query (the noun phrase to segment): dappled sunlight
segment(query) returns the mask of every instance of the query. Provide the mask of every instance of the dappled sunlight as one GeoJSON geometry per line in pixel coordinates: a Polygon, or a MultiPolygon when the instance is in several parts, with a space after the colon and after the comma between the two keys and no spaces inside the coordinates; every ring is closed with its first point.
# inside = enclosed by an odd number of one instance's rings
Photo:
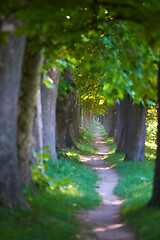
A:
{"type": "Polygon", "coordinates": [[[99,170],[108,170],[108,168],[106,167],[94,167],[94,169],[99,170]]]}
{"type": "Polygon", "coordinates": [[[154,162],[154,161],[156,158],[156,154],[157,144],[156,143],[152,141],[153,142],[147,141],[146,140],[145,147],[145,154],[146,160],[153,162],[154,162]]]}
{"type": "Polygon", "coordinates": [[[103,141],[97,140],[99,141],[95,141],[96,144],[107,144],[103,141]]]}
{"type": "Polygon", "coordinates": [[[94,156],[90,157],[92,156],[80,156],[80,161],[82,162],[86,162],[93,161],[102,160],[97,156],[98,157],[94,156]]]}
{"type": "Polygon", "coordinates": [[[123,223],[119,224],[113,224],[105,227],[97,228],[93,229],[94,232],[104,232],[108,230],[111,230],[120,228],[125,226],[125,224],[123,223]]]}
{"type": "Polygon", "coordinates": [[[102,171],[107,170],[109,170],[115,167],[117,165],[113,164],[112,166],[108,167],[97,167],[99,166],[95,167],[94,168],[94,169],[99,170],[104,170],[102,171]]]}
{"type": "Polygon", "coordinates": [[[66,153],[68,157],[73,156],[77,156],[77,153],[66,152],[66,153]]]}
{"type": "Polygon", "coordinates": [[[80,161],[82,162],[86,162],[90,160],[90,157],[80,156],[80,161]]]}
{"type": "MultiPolygon", "coordinates": [[[[104,199],[103,202],[103,204],[108,205],[122,205],[124,201],[124,200],[121,199],[112,201],[107,199],[104,199]]],[[[101,193],[102,196],[106,196],[108,194],[104,193],[101,193]]]]}
{"type": "Polygon", "coordinates": [[[147,140],[145,144],[148,148],[149,147],[152,149],[157,149],[157,147],[156,143],[152,141],[153,142],[148,141],[147,140]]]}
{"type": "Polygon", "coordinates": [[[77,186],[74,186],[70,184],[65,186],[60,186],[59,189],[60,192],[66,195],[74,196],[77,197],[81,197],[82,195],[82,194],[77,186]]]}
{"type": "Polygon", "coordinates": [[[101,151],[97,151],[96,154],[101,155],[106,155],[108,151],[109,150],[104,151],[103,152],[101,151]]]}

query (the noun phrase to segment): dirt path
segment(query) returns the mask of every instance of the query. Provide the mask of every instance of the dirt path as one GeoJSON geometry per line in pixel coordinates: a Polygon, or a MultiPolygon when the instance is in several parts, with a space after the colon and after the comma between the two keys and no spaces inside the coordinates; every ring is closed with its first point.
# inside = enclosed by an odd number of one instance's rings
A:
{"type": "Polygon", "coordinates": [[[113,192],[114,188],[118,182],[118,175],[115,170],[106,165],[103,156],[108,153],[109,148],[103,140],[100,133],[98,132],[99,128],[97,128],[94,134],[96,141],[93,145],[98,149],[96,155],[88,156],[81,156],[81,161],[84,162],[93,169],[96,169],[98,176],[102,179],[96,184],[100,187],[97,190],[103,199],[103,202],[97,209],[88,211],[81,211],[76,214],[82,226],[83,231],[81,236],[77,236],[77,239],[84,240],[135,240],[134,234],[127,225],[123,222],[119,213],[122,205],[122,200],[117,196],[113,192]]]}

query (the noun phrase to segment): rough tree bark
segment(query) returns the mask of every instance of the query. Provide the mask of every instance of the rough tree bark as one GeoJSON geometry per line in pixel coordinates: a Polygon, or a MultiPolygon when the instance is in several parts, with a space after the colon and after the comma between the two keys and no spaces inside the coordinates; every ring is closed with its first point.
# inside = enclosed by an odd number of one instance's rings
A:
{"type": "Polygon", "coordinates": [[[157,141],[157,155],[155,165],[154,182],[153,190],[152,195],[152,197],[148,205],[151,206],[156,206],[160,207],[160,60],[159,58],[158,73],[158,124],[157,141]]]}
{"type": "Polygon", "coordinates": [[[82,139],[82,137],[80,133],[80,128],[79,130],[80,126],[80,103],[77,101],[75,101],[73,109],[73,120],[70,126],[70,131],[72,138],[74,141],[78,141],[81,137],[82,139]]]}
{"type": "Polygon", "coordinates": [[[117,119],[116,133],[117,147],[116,152],[123,152],[125,155],[125,161],[143,161],[144,159],[145,147],[145,139],[146,129],[145,125],[146,117],[146,110],[143,106],[142,104],[133,104],[133,103],[129,96],[125,96],[127,97],[119,103],[121,104],[118,104],[117,119]]]}
{"type": "Polygon", "coordinates": [[[42,104],[42,110],[43,130],[43,146],[50,146],[50,149],[46,151],[52,155],[53,162],[54,161],[58,161],[57,155],[56,152],[56,108],[57,94],[58,86],[60,78],[60,71],[56,68],[54,69],[50,69],[47,74],[54,82],[54,87],[51,89],[48,88],[44,85],[46,84],[42,84],[41,90],[42,104]]]}
{"type": "Polygon", "coordinates": [[[43,55],[42,51],[40,52],[34,52],[29,44],[33,41],[29,38],[27,41],[25,52],[24,60],[22,77],[20,94],[19,103],[20,110],[18,120],[18,154],[20,173],[20,177],[22,186],[31,183],[30,163],[32,140],[33,122],[34,118],[36,102],[37,92],[40,87],[40,80],[41,70],[43,62],[43,55]]]}
{"type": "Polygon", "coordinates": [[[115,133],[115,140],[117,143],[116,153],[123,152],[125,152],[127,141],[127,136],[129,121],[128,123],[129,113],[129,108],[131,104],[130,98],[131,97],[127,96],[122,100],[118,101],[117,106],[117,119],[115,133]]]}
{"type": "Polygon", "coordinates": [[[126,138],[125,155],[125,161],[144,161],[145,155],[145,144],[146,128],[145,124],[146,120],[146,108],[141,104],[134,104],[132,103],[129,110],[129,121],[127,134],[126,138]]]}
{"type": "Polygon", "coordinates": [[[2,22],[2,30],[10,30],[8,41],[7,45],[0,50],[0,203],[12,207],[26,204],[25,203],[21,191],[18,165],[17,154],[17,126],[18,104],[18,100],[20,84],[23,58],[25,45],[25,37],[18,38],[14,36],[14,32],[17,27],[18,23],[14,21],[14,17],[10,16],[2,22]]]}
{"type": "MultiPolygon", "coordinates": [[[[75,146],[75,145],[71,136],[70,131],[70,126],[73,121],[73,111],[75,100],[76,102],[75,95],[75,91],[70,91],[69,89],[67,93],[65,96],[64,95],[62,100],[59,99],[57,102],[56,115],[56,123],[58,142],[58,147],[59,149],[69,147],[75,146]]],[[[63,74],[64,79],[66,82],[74,87],[74,84],[72,78],[72,70],[65,70],[63,74]]]]}

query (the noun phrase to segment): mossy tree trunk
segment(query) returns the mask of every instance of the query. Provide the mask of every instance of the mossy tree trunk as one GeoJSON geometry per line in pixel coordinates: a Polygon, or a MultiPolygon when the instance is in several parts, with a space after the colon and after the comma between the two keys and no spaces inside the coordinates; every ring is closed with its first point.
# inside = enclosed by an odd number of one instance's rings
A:
{"type": "Polygon", "coordinates": [[[46,150],[52,155],[52,158],[54,162],[58,161],[57,155],[56,152],[56,109],[57,93],[60,76],[61,73],[57,68],[53,69],[51,68],[47,73],[47,74],[54,82],[54,87],[52,88],[47,88],[45,84],[42,84],[41,90],[42,108],[43,131],[43,146],[50,146],[50,149],[46,150]]]}
{"type": "Polygon", "coordinates": [[[12,207],[26,204],[21,191],[19,173],[18,165],[17,152],[17,126],[18,104],[18,100],[20,85],[23,58],[25,46],[25,37],[15,37],[14,32],[19,24],[18,22],[14,22],[14,16],[10,16],[3,20],[1,27],[5,30],[5,26],[9,27],[10,31],[8,39],[7,45],[3,47],[0,51],[0,203],[12,207]]]}
{"type": "Polygon", "coordinates": [[[35,112],[37,92],[40,87],[40,80],[41,70],[43,62],[43,55],[42,51],[40,52],[33,52],[33,51],[30,45],[33,40],[29,39],[27,41],[25,52],[22,77],[20,95],[19,102],[19,106],[20,110],[18,120],[18,154],[20,173],[21,184],[24,185],[31,183],[30,162],[31,154],[32,140],[32,136],[34,116],[35,112]]]}

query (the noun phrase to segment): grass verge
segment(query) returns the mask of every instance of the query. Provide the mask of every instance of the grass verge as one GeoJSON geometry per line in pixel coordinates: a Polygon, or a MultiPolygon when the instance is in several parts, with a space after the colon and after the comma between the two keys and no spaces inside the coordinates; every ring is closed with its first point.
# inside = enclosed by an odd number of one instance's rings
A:
{"type": "Polygon", "coordinates": [[[94,142],[95,138],[94,139],[93,132],[94,126],[91,126],[91,128],[85,127],[87,128],[81,128],[81,131],[82,139],[79,140],[81,141],[74,143],[77,145],[78,149],[66,149],[65,153],[72,159],[76,159],[79,160],[81,154],[82,155],[90,155],[95,154],[96,148],[90,144],[92,143],[90,142],[94,142]]]}
{"type": "MultiPolygon", "coordinates": [[[[80,231],[78,222],[76,220],[74,213],[77,210],[82,209],[91,209],[96,207],[100,204],[101,200],[98,194],[95,190],[98,178],[94,170],[89,169],[82,163],[78,162],[75,158],[81,152],[73,154],[72,155],[72,159],[60,159],[56,164],[49,160],[44,163],[45,173],[43,174],[39,168],[33,168],[33,176],[35,183],[38,187],[27,188],[23,190],[26,198],[30,205],[30,208],[26,209],[16,209],[12,210],[0,208],[1,223],[0,226],[0,240],[64,240],[62,239],[71,240],[75,240],[77,235],[80,231]]],[[[86,153],[82,143],[82,147],[79,151],[86,153]]]]}
{"type": "Polygon", "coordinates": [[[119,182],[114,191],[117,195],[121,196],[124,200],[123,206],[121,212],[123,216],[125,221],[129,223],[137,234],[137,239],[142,240],[156,240],[160,239],[160,209],[152,207],[147,207],[147,204],[151,197],[153,185],[154,166],[154,162],[156,151],[156,147],[154,143],[148,142],[146,144],[146,158],[145,162],[123,162],[124,154],[118,153],[116,155],[115,150],[116,146],[113,143],[109,152],[105,157],[106,161],[116,168],[119,174],[119,182]]]}
{"type": "Polygon", "coordinates": [[[58,163],[54,164],[50,162],[47,166],[47,174],[51,182],[47,189],[43,188],[35,191],[32,189],[25,190],[25,195],[30,204],[30,208],[28,209],[11,210],[0,208],[1,221],[0,228],[0,240],[46,240],[60,240],[64,239],[71,240],[75,239],[75,235],[79,232],[79,227],[74,215],[74,211],[83,208],[94,208],[100,203],[100,199],[95,190],[97,178],[96,174],[91,170],[80,163],[74,162],[69,160],[61,159],[58,163]]]}

